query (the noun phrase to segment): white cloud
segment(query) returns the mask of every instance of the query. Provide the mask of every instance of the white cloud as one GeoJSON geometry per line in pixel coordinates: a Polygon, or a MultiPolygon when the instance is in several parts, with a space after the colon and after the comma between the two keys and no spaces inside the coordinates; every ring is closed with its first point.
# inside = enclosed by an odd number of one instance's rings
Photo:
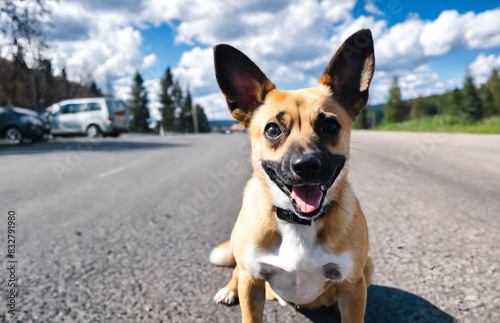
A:
{"type": "Polygon", "coordinates": [[[455,10],[451,10],[443,11],[438,18],[434,21],[427,23],[421,37],[421,42],[424,48],[424,53],[429,56],[434,55],[441,55],[447,53],[455,47],[463,47],[472,49],[479,48],[490,48],[500,45],[500,7],[499,9],[491,10],[476,14],[472,12],[461,15],[455,10]]]}
{"type": "Polygon", "coordinates": [[[370,90],[370,104],[378,104],[386,102],[388,97],[388,92],[392,82],[393,76],[398,76],[399,80],[398,84],[401,90],[402,98],[404,100],[412,99],[421,95],[425,96],[444,93],[447,90],[454,88],[454,84],[445,84],[435,72],[430,69],[429,65],[423,64],[409,71],[402,69],[395,70],[390,72],[384,71],[375,72],[372,84],[370,90]]]}
{"type": "Polygon", "coordinates": [[[224,97],[221,92],[217,92],[204,96],[195,98],[194,101],[195,104],[200,104],[204,109],[205,114],[206,114],[208,119],[233,119],[227,107],[226,102],[224,97]]]}
{"type": "MultiPolygon", "coordinates": [[[[90,74],[100,85],[104,84],[107,75],[114,77],[120,77],[131,74],[141,66],[144,58],[140,48],[142,37],[140,31],[130,26],[128,22],[116,12],[92,13],[88,11],[79,2],[62,2],[58,5],[54,5],[54,21],[74,21],[77,25],[82,21],[86,21],[86,31],[75,39],[60,34],[63,39],[54,39],[49,42],[50,49],[49,54],[57,71],[66,66],[69,78],[78,81],[86,74],[90,74]]],[[[67,25],[53,27],[57,29],[67,25]]]]}
{"type": "Polygon", "coordinates": [[[383,11],[381,10],[375,5],[374,0],[366,0],[366,2],[364,8],[367,12],[371,13],[376,15],[383,16],[385,15],[383,11]]]}
{"type": "Polygon", "coordinates": [[[157,55],[153,53],[144,57],[142,63],[142,68],[145,69],[155,65],[158,61],[157,55]]]}
{"type": "Polygon", "coordinates": [[[199,88],[204,88],[210,90],[215,90],[216,86],[213,63],[213,53],[212,48],[207,48],[203,49],[199,47],[196,47],[191,50],[183,53],[177,67],[172,69],[173,74],[180,82],[183,88],[189,87],[191,89],[195,90],[199,88]]]}
{"type": "Polygon", "coordinates": [[[434,21],[427,23],[421,35],[420,41],[423,46],[425,55],[441,55],[450,51],[453,46],[458,46],[463,39],[462,28],[460,24],[461,17],[456,10],[443,11],[438,18],[434,21]]]}
{"type": "Polygon", "coordinates": [[[473,77],[477,86],[483,84],[488,80],[491,75],[493,68],[500,68],[500,54],[496,56],[492,54],[487,56],[485,56],[482,52],[468,67],[469,72],[473,77]]]}

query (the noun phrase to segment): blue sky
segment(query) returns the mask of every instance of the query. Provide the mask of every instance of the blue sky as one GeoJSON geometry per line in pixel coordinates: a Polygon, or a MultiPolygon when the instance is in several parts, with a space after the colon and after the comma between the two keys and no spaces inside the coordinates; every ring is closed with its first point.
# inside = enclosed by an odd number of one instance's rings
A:
{"type": "Polygon", "coordinates": [[[158,104],[159,81],[168,65],[184,89],[189,86],[195,101],[204,107],[210,119],[226,119],[231,118],[215,80],[213,69],[212,47],[219,43],[229,43],[246,53],[281,90],[314,86],[326,65],[342,42],[351,34],[361,28],[371,28],[375,42],[376,70],[370,91],[370,104],[383,103],[386,99],[392,76],[399,75],[403,98],[410,99],[420,95],[429,95],[460,87],[468,68],[478,85],[486,80],[494,67],[500,67],[500,4],[496,1],[465,1],[333,0],[141,0],[47,0],[51,3],[53,28],[48,31],[50,48],[45,55],[51,57],[57,73],[64,65],[73,80],[82,81],[91,77],[104,87],[107,79],[112,81],[116,96],[127,100],[133,73],[138,69],[146,81],[152,114],[158,118],[158,104]]]}

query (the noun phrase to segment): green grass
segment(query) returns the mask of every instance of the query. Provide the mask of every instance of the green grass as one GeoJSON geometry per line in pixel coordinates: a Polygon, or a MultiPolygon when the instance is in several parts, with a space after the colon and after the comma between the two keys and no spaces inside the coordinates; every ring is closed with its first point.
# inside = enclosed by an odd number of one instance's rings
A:
{"type": "Polygon", "coordinates": [[[372,129],[373,130],[386,130],[399,131],[422,132],[438,132],[461,133],[471,133],[494,134],[500,134],[500,117],[490,117],[477,122],[460,122],[457,118],[444,117],[440,115],[433,116],[407,121],[400,123],[382,124],[372,129]]]}

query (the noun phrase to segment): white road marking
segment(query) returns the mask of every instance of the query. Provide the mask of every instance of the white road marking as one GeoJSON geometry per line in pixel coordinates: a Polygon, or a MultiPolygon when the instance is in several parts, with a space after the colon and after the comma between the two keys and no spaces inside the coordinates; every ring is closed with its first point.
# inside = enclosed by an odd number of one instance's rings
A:
{"type": "Polygon", "coordinates": [[[118,168],[112,169],[109,171],[98,174],[98,177],[101,178],[113,175],[117,173],[121,172],[125,170],[125,167],[120,167],[118,168]]]}

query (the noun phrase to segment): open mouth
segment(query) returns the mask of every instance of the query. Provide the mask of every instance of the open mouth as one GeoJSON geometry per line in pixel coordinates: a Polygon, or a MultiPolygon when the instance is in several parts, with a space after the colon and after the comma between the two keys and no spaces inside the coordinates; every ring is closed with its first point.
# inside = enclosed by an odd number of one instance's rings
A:
{"type": "Polygon", "coordinates": [[[324,213],[323,205],[328,188],[331,186],[340,172],[341,167],[336,168],[332,177],[328,183],[320,184],[287,184],[278,177],[276,173],[269,164],[268,164],[263,167],[270,178],[290,200],[296,214],[300,217],[306,219],[315,219],[321,217],[324,213]]]}
{"type": "Polygon", "coordinates": [[[324,205],[325,198],[328,190],[334,183],[341,172],[345,163],[345,157],[340,155],[336,155],[331,158],[330,167],[324,172],[315,178],[302,178],[291,172],[283,170],[280,162],[268,161],[262,161],[262,166],[269,177],[277,186],[289,199],[293,208],[294,213],[300,218],[307,220],[314,220],[319,218],[325,214],[327,209],[324,205]]]}
{"type": "Polygon", "coordinates": [[[292,191],[290,197],[295,209],[299,211],[304,214],[308,214],[313,213],[319,209],[324,199],[326,191],[324,185],[306,185],[304,186],[292,186],[292,191]]]}
{"type": "Polygon", "coordinates": [[[296,213],[302,217],[309,218],[313,218],[321,214],[322,206],[326,195],[327,187],[325,184],[317,185],[319,184],[309,185],[280,185],[277,183],[283,192],[288,195],[296,213]]]}

